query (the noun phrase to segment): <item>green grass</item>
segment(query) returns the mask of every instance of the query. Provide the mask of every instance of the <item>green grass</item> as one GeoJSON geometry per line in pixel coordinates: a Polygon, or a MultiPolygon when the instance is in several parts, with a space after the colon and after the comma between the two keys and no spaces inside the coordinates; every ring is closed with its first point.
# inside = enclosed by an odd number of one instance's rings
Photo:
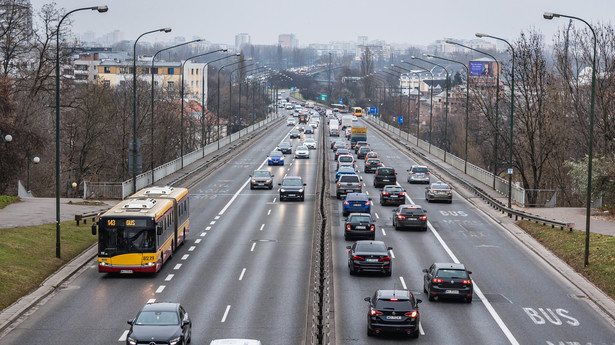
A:
{"type": "Polygon", "coordinates": [[[20,198],[16,196],[12,196],[0,195],[0,209],[2,209],[8,205],[14,203],[19,202],[20,200],[20,198]]]}
{"type": "Polygon", "coordinates": [[[97,236],[93,236],[89,225],[76,226],[74,221],[61,222],[61,259],[56,258],[56,224],[6,229],[0,229],[0,292],[0,310],[4,309],[21,297],[26,295],[37,288],[51,274],[97,241],[97,236]]]}
{"type": "Polygon", "coordinates": [[[586,232],[577,230],[569,231],[551,227],[529,221],[520,221],[516,223],[544,246],[568,264],[576,271],[584,276],[595,285],[610,296],[611,298],[615,298],[615,255],[615,237],[607,235],[592,233],[590,234],[589,259],[589,265],[584,268],[585,239],[586,232]]]}

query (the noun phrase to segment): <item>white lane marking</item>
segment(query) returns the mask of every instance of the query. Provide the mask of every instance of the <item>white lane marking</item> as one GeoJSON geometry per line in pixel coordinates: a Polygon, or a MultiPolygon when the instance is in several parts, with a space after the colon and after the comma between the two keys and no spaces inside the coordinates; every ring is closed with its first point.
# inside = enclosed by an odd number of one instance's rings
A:
{"type": "Polygon", "coordinates": [[[181,260],[186,260],[189,256],[189,254],[186,254],[182,256],[181,260]]]}
{"type": "Polygon", "coordinates": [[[369,191],[366,190],[365,193],[367,195],[369,195],[369,191]]]}
{"type": "Polygon", "coordinates": [[[181,268],[182,264],[177,264],[174,268],[174,270],[179,270],[181,268]]]}
{"type": "Polygon", "coordinates": [[[166,286],[164,285],[159,286],[158,289],[154,292],[157,293],[162,293],[164,290],[166,286]]]}
{"type": "Polygon", "coordinates": [[[147,304],[155,303],[156,299],[149,299],[147,302],[147,304]]]}
{"type": "MultiPolygon", "coordinates": [[[[488,311],[492,317],[496,322],[504,334],[512,345],[519,345],[519,343],[503,321],[490,303],[484,295],[478,286],[474,281],[473,283],[474,287],[474,291],[483,303],[488,311]]],[[[452,260],[456,263],[461,263],[439,234],[437,230],[433,227],[429,220],[427,223],[428,227],[433,234],[452,260]]],[[[414,203],[407,193],[406,197],[412,205],[414,203]]]]}
{"type": "Polygon", "coordinates": [[[267,214],[268,215],[272,214],[271,213],[271,209],[270,208],[267,214]]]}
{"type": "Polygon", "coordinates": [[[246,268],[243,268],[239,278],[239,281],[241,281],[246,271],[246,268]]]}
{"type": "Polygon", "coordinates": [[[223,208],[219,213],[219,215],[223,215],[228,208],[232,204],[243,189],[247,186],[250,181],[249,177],[244,183],[237,191],[229,201],[223,208]]]}
{"type": "Polygon", "coordinates": [[[217,221],[212,221],[211,220],[210,225],[214,225],[216,222],[217,221]]]}
{"type": "Polygon", "coordinates": [[[189,247],[188,251],[194,251],[196,247],[197,246],[193,246],[189,247]]]}
{"type": "Polygon", "coordinates": [[[383,236],[386,236],[386,233],[384,228],[381,228],[381,230],[383,234],[383,236]]]}
{"type": "Polygon", "coordinates": [[[256,243],[255,241],[252,245],[250,252],[251,250],[251,252],[254,251],[254,250],[256,243]]]}
{"type": "Polygon", "coordinates": [[[277,198],[278,197],[274,197],[273,202],[275,203],[277,198]]]}
{"type": "Polygon", "coordinates": [[[390,252],[391,258],[395,259],[395,256],[393,250],[388,251],[390,252]]]}
{"type": "Polygon", "coordinates": [[[171,281],[173,279],[174,275],[175,274],[168,274],[166,278],[165,277],[165,281],[171,281]]]}
{"type": "Polygon", "coordinates": [[[202,232],[200,235],[200,237],[204,237],[207,233],[206,232],[202,232]]]}
{"type": "Polygon", "coordinates": [[[264,228],[265,224],[262,224],[259,231],[262,231],[264,228]]]}
{"type": "Polygon", "coordinates": [[[197,244],[201,242],[201,239],[196,239],[195,242],[197,244]]]}
{"type": "Polygon", "coordinates": [[[206,231],[211,229],[211,226],[209,226],[205,228],[206,231]]]}
{"type": "MultiPolygon", "coordinates": [[[[288,170],[286,171],[290,171],[290,167],[286,169],[288,170]]],[[[292,163],[291,164],[292,166],[292,163]]]]}
{"type": "Polygon", "coordinates": [[[129,332],[129,330],[125,330],[121,336],[118,340],[120,342],[125,342],[127,337],[127,335],[129,332]]]}
{"type": "Polygon", "coordinates": [[[285,172],[284,177],[287,177],[287,174],[285,172]]]}
{"type": "Polygon", "coordinates": [[[227,305],[227,306],[221,321],[223,323],[225,322],[231,307],[231,305],[227,305]]]}
{"type": "Polygon", "coordinates": [[[404,279],[401,275],[400,278],[400,279],[403,289],[407,289],[407,287],[404,279]]]}
{"type": "Polygon", "coordinates": [[[425,334],[425,333],[422,327],[422,324],[419,320],[419,331],[422,336],[426,335],[425,334]]]}
{"type": "Polygon", "coordinates": [[[218,216],[215,216],[214,219],[216,220],[220,219],[220,218],[219,214],[218,216]]]}
{"type": "Polygon", "coordinates": [[[380,219],[379,215],[376,213],[374,213],[376,218],[379,219],[380,219]]]}

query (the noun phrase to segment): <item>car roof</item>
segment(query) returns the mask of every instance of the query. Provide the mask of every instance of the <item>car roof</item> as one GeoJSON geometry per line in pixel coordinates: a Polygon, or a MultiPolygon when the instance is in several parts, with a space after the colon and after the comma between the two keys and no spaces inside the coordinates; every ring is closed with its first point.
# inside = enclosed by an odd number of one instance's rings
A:
{"type": "Polygon", "coordinates": [[[389,299],[393,298],[404,299],[410,299],[411,294],[409,290],[399,290],[395,289],[397,290],[377,290],[376,293],[376,298],[381,299],[389,299]]]}
{"type": "Polygon", "coordinates": [[[286,180],[287,179],[297,179],[301,180],[303,178],[300,176],[286,176],[282,179],[286,180]]]}
{"type": "Polygon", "coordinates": [[[441,263],[434,263],[435,267],[438,269],[449,269],[462,270],[466,270],[465,265],[460,263],[445,263],[439,262],[441,263]]]}
{"type": "Polygon", "coordinates": [[[153,303],[149,303],[144,306],[141,311],[177,311],[179,307],[179,303],[165,302],[157,302],[153,303]]]}
{"type": "Polygon", "coordinates": [[[412,165],[411,169],[412,168],[427,168],[427,166],[421,165],[412,165]]]}

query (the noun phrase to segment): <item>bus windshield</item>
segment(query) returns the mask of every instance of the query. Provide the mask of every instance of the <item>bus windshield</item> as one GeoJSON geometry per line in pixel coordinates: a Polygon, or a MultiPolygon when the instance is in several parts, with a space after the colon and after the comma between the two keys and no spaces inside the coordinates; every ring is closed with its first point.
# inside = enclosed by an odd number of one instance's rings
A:
{"type": "Polygon", "coordinates": [[[155,228],[144,226],[145,227],[116,225],[117,226],[102,226],[100,230],[99,255],[113,255],[131,253],[156,252],[156,235],[155,228]]]}

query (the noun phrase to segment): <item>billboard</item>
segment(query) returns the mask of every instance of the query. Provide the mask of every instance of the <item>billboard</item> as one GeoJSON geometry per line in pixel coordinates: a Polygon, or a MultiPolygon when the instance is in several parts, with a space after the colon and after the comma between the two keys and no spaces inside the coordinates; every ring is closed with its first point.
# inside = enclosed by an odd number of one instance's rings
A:
{"type": "Polygon", "coordinates": [[[469,68],[471,77],[472,76],[495,77],[497,76],[497,66],[496,62],[492,61],[470,61],[469,64],[470,68],[469,68]]]}

